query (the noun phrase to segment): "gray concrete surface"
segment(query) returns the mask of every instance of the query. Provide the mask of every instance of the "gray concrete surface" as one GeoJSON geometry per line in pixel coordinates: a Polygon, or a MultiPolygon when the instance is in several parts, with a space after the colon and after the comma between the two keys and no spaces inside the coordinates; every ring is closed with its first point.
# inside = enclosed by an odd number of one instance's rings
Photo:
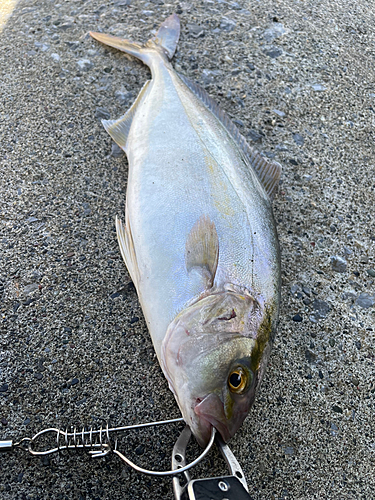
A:
{"type": "MultiPolygon", "coordinates": [[[[374,499],[375,433],[375,223],[374,219],[375,7],[374,1],[203,1],[69,0],[65,1],[21,0],[0,37],[0,295],[1,299],[0,398],[1,437],[19,438],[50,426],[99,425],[108,418],[116,425],[178,416],[178,410],[157,363],[134,289],[119,254],[113,220],[124,211],[127,165],[100,124],[100,116],[119,117],[131,103],[148,76],[148,70],[138,62],[89,39],[88,30],[100,30],[145,42],[163,19],[175,10],[180,16],[183,28],[174,66],[202,84],[233,117],[252,145],[283,164],[282,182],[275,207],[282,252],[283,283],[280,327],[265,381],[247,420],[230,445],[244,468],[252,499],[374,499]]],[[[114,457],[95,461],[82,454],[40,460],[18,453],[0,456],[0,495],[2,499],[172,499],[170,481],[145,478],[127,469],[114,457]]],[[[169,452],[181,426],[159,432],[134,433],[120,446],[140,463],[157,466],[169,465],[169,452]]],[[[225,472],[224,465],[216,452],[200,466],[196,474],[225,472]]]]}

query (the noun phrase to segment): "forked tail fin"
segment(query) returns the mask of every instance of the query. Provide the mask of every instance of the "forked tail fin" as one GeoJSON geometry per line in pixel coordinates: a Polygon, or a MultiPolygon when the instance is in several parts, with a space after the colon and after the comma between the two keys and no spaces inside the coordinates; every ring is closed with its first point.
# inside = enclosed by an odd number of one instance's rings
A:
{"type": "Polygon", "coordinates": [[[178,16],[175,14],[171,14],[161,25],[157,33],[154,37],[144,44],[136,43],[122,38],[95,32],[90,32],[90,35],[98,41],[107,45],[118,49],[138,58],[147,65],[150,66],[150,55],[156,50],[165,54],[165,56],[171,61],[176,49],[180,32],[180,22],[178,16]]]}

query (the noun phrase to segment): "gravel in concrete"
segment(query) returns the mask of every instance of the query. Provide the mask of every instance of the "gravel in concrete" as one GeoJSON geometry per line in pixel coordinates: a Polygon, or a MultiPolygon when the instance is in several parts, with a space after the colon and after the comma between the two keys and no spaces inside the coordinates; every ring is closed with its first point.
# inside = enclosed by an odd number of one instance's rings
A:
{"type": "MultiPolygon", "coordinates": [[[[128,108],[150,73],[137,61],[93,41],[87,31],[102,31],[145,42],[171,12],[179,13],[183,28],[174,66],[201,84],[229,112],[251,144],[283,165],[282,183],[274,206],[282,252],[283,285],[280,328],[264,383],[246,422],[230,444],[244,469],[253,499],[370,499],[375,489],[375,262],[374,175],[375,73],[374,68],[375,2],[279,1],[246,2],[216,1],[69,0],[59,3],[46,0],[21,0],[0,37],[0,308],[0,417],[2,438],[19,438],[49,426],[100,425],[108,419],[116,425],[180,416],[178,410],[158,365],[137,298],[119,252],[114,229],[114,215],[123,215],[127,177],[127,163],[100,124],[100,118],[118,117],[128,108]]],[[[17,453],[1,456],[0,495],[3,500],[26,499],[172,499],[171,481],[151,479],[131,471],[114,457],[95,461],[83,454],[36,459],[17,453]]],[[[131,435],[120,447],[142,464],[169,467],[169,452],[180,428],[131,435]]],[[[220,474],[226,470],[217,453],[212,453],[196,473],[220,474]]]]}

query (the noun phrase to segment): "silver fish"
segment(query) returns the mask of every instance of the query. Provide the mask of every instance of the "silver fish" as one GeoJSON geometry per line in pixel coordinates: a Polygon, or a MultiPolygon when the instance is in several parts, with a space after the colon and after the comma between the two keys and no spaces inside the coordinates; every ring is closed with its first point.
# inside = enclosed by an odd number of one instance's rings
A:
{"type": "Polygon", "coordinates": [[[160,364],[185,420],[201,445],[207,444],[213,425],[226,441],[232,437],[247,415],[265,371],[277,325],[280,299],[280,263],[279,248],[271,201],[279,182],[281,167],[277,162],[270,162],[249,146],[226,114],[200,86],[174,71],[170,63],[177,45],[180,29],[179,18],[174,14],[162,24],[156,36],[143,45],[109,35],[90,33],[96,40],[137,57],[151,68],[152,79],[146,82],[135,102],[125,115],[116,120],[103,120],[104,128],[126,153],[129,163],[129,173],[124,224],[116,218],[117,233],[122,255],[135,286],[160,364]]]}

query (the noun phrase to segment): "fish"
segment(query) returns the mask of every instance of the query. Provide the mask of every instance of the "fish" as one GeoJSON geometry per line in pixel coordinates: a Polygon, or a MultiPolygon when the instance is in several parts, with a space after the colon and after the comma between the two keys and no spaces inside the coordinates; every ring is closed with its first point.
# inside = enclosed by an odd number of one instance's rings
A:
{"type": "Polygon", "coordinates": [[[171,63],[179,39],[180,23],[177,14],[172,14],[161,25],[154,37],[144,44],[106,34],[91,32],[91,36],[98,41],[140,59],[151,71],[151,79],[145,83],[133,105],[118,119],[102,121],[104,128],[127,156],[129,166],[124,223],[116,216],[116,229],[121,253],[135,287],[160,365],[185,420],[200,445],[206,446],[214,426],[226,443],[239,429],[248,413],[265,372],[277,328],[280,300],[280,252],[272,205],[281,174],[281,165],[264,157],[249,145],[229,117],[200,85],[174,70],[171,63]]]}

